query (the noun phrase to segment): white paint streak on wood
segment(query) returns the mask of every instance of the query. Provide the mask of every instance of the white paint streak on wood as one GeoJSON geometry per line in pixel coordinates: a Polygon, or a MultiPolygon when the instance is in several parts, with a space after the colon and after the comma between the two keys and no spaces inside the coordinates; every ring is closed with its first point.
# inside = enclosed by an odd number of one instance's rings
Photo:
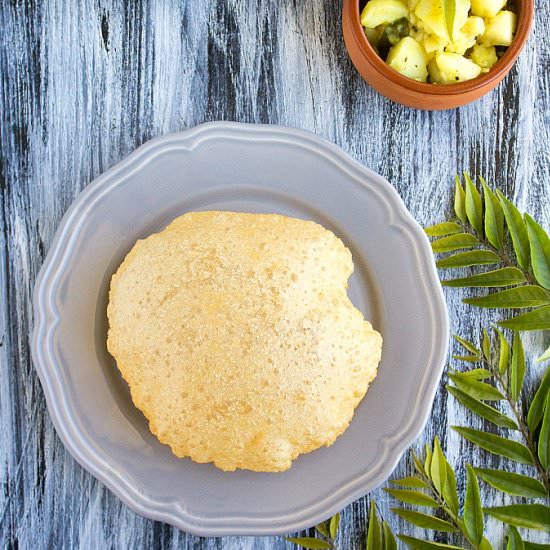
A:
{"type": "MultiPolygon", "coordinates": [[[[198,539],[172,528],[137,516],[74,462],[58,440],[48,416],[43,394],[29,358],[28,336],[32,320],[30,298],[35,277],[63,213],[81,189],[147,139],[206,121],[222,119],[281,124],[308,129],[338,144],[352,156],[389,179],[422,225],[441,220],[449,210],[453,174],[465,169],[486,176],[549,227],[550,218],[550,6],[546,0],[536,0],[536,24],[532,38],[509,78],[495,91],[473,105],[445,113],[420,112],[398,106],[376,94],[355,72],[342,44],[340,2],[281,0],[142,1],[131,5],[120,0],[5,2],[0,5],[0,102],[1,106],[0,257],[0,363],[0,547],[40,548],[290,549],[281,537],[259,538],[198,539]]],[[[495,466],[509,464],[477,451],[448,428],[452,424],[482,426],[441,389],[434,402],[434,412],[415,449],[439,435],[464,485],[464,461],[495,466]]],[[[473,337],[496,316],[467,308],[460,301],[469,291],[447,290],[453,332],[473,337]]],[[[363,548],[367,501],[364,497],[344,510],[340,548],[363,548]]],[[[396,503],[380,490],[373,493],[384,515],[398,532],[406,526],[388,510],[396,503]]],[[[507,498],[484,487],[488,505],[508,502],[507,498]]],[[[524,338],[531,353],[542,348],[542,336],[524,338]]],[[[406,456],[397,467],[396,476],[411,471],[406,456]]],[[[497,539],[503,535],[497,522],[490,522],[490,534],[497,539]]],[[[538,378],[542,367],[531,365],[528,384],[538,378]]],[[[422,529],[407,532],[422,537],[422,529]]]]}

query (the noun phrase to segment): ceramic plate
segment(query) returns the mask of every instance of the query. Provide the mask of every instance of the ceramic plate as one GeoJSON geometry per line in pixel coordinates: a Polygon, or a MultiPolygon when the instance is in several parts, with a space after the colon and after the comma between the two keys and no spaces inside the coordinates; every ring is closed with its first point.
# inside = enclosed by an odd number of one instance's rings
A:
{"type": "Polygon", "coordinates": [[[35,291],[35,325],[32,343],[33,357],[57,432],[75,459],[138,513],[202,536],[283,534],[296,531],[318,523],[383,482],[426,423],[446,356],[448,333],[447,314],[428,241],[392,187],[384,179],[364,168],[335,146],[307,132],[282,127],[212,123],[150,141],[88,186],[66,213],[39,276],[35,291]],[[221,210],[277,213],[317,221],[337,234],[353,252],[355,268],[348,291],[353,302],[384,336],[383,355],[378,375],[358,409],[348,430],[331,446],[300,457],[287,473],[222,472],[214,467],[177,458],[150,434],[145,418],[132,404],[128,390],[106,349],[106,304],[110,278],[136,240],[163,229],[174,217],[192,210],[221,210]]]}

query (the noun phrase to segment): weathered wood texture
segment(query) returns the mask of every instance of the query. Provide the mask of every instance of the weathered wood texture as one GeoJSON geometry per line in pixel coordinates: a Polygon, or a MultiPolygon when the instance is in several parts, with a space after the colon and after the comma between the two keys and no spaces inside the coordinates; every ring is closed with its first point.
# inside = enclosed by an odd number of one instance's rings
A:
{"type": "MultiPolygon", "coordinates": [[[[340,30],[341,2],[282,0],[174,0],[131,2],[99,0],[4,1],[0,5],[1,134],[0,337],[0,547],[33,549],[50,548],[197,548],[291,548],[282,538],[199,539],[136,515],[74,462],[58,440],[48,415],[42,390],[30,360],[28,337],[32,322],[31,296],[34,280],[62,214],[81,189],[97,176],[151,137],[218,119],[283,124],[308,129],[338,144],[352,156],[390,180],[420,223],[439,221],[448,209],[453,174],[464,169],[484,175],[549,227],[550,216],[550,5],[547,0],[536,0],[536,29],[510,77],[494,92],[471,106],[448,112],[432,113],[406,109],[379,96],[357,75],[345,51],[340,30]]],[[[500,462],[474,449],[446,428],[454,423],[480,426],[440,390],[434,405],[434,412],[417,447],[438,433],[464,485],[464,460],[494,465],[500,462]]],[[[363,548],[367,503],[366,497],[347,507],[344,514],[340,548],[363,548]]],[[[474,336],[488,317],[461,304],[462,291],[447,292],[453,331],[474,336]]],[[[397,532],[405,526],[388,510],[393,503],[379,489],[372,494],[397,532]]],[[[489,503],[497,504],[507,500],[500,495],[484,489],[489,503]]],[[[542,337],[527,338],[530,351],[542,349],[542,337]]],[[[489,523],[493,540],[503,540],[498,523],[489,523]]],[[[405,474],[411,466],[404,457],[396,473],[405,474]]],[[[531,365],[529,380],[538,377],[536,365],[531,365]]]]}

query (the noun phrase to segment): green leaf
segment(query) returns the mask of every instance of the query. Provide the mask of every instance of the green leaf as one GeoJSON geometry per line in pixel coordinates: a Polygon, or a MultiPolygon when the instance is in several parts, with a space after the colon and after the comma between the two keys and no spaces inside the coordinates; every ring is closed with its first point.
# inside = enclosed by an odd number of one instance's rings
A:
{"type": "Polygon", "coordinates": [[[410,510],[399,508],[392,508],[392,512],[393,512],[408,522],[421,528],[446,532],[456,532],[457,530],[455,526],[448,522],[434,516],[410,510]]]}
{"type": "Polygon", "coordinates": [[[482,334],[483,334],[482,341],[482,348],[483,354],[487,362],[490,363],[491,361],[491,344],[489,336],[486,329],[483,329],[482,334]]]}
{"type": "Polygon", "coordinates": [[[536,307],[550,304],[550,294],[539,286],[531,285],[524,285],[490,294],[486,296],[463,299],[464,303],[478,307],[491,308],[523,308],[536,307]]]}
{"type": "Polygon", "coordinates": [[[483,537],[484,528],[484,524],[481,500],[479,490],[477,479],[474,471],[471,465],[466,464],[467,474],[467,483],[463,517],[466,532],[469,538],[479,546],[483,537]]]}
{"type": "Polygon", "coordinates": [[[499,337],[499,358],[498,369],[500,374],[503,375],[507,372],[509,366],[510,356],[510,346],[507,340],[504,335],[499,329],[495,329],[499,337]]]}
{"type": "Polygon", "coordinates": [[[331,549],[332,547],[329,543],[320,539],[309,537],[287,537],[286,540],[304,548],[311,549],[331,549]]]}
{"type": "Polygon", "coordinates": [[[479,357],[481,357],[481,350],[480,350],[471,342],[460,337],[456,335],[453,335],[453,338],[459,343],[467,350],[471,352],[473,354],[479,357]]]}
{"type": "Polygon", "coordinates": [[[468,440],[486,450],[494,454],[506,457],[519,462],[532,465],[533,461],[528,448],[522,444],[515,441],[509,440],[493,434],[465,427],[453,426],[452,428],[468,440]]]}
{"type": "Polygon", "coordinates": [[[525,221],[527,229],[530,246],[531,260],[534,275],[539,284],[545,288],[550,290],[550,238],[544,229],[527,214],[525,214],[525,221]]]}
{"type": "Polygon", "coordinates": [[[456,546],[440,543],[430,542],[404,535],[398,535],[398,538],[406,544],[410,548],[414,550],[439,550],[443,549],[458,550],[462,550],[461,548],[456,546]]]}
{"type": "Polygon", "coordinates": [[[491,385],[471,378],[460,373],[450,373],[449,377],[459,389],[474,399],[482,400],[497,401],[505,399],[502,393],[491,385]]]}
{"type": "Polygon", "coordinates": [[[543,417],[547,397],[550,392],[550,367],[548,367],[534,396],[528,411],[527,421],[530,433],[533,433],[540,423],[543,417]]]}
{"type": "Polygon", "coordinates": [[[430,469],[430,478],[439,494],[442,494],[442,490],[447,477],[446,470],[446,460],[443,454],[438,437],[436,436],[434,440],[433,454],[430,469]]]}
{"type": "Polygon", "coordinates": [[[447,385],[447,390],[461,403],[470,410],[479,416],[493,423],[498,426],[513,429],[518,429],[517,425],[514,420],[501,413],[496,409],[486,404],[471,397],[457,388],[447,385]]]}
{"type": "Polygon", "coordinates": [[[479,235],[483,236],[483,213],[481,196],[468,174],[464,173],[465,185],[465,205],[467,217],[470,223],[479,235]]]}
{"type": "Polygon", "coordinates": [[[471,276],[441,281],[442,286],[467,288],[476,287],[502,287],[520,284],[526,281],[525,276],[522,271],[514,267],[505,267],[471,276]]]}
{"type": "Polygon", "coordinates": [[[529,312],[515,317],[506,321],[499,322],[500,326],[514,330],[522,331],[545,330],[550,329],[550,306],[545,306],[529,312]]]}
{"type": "Polygon", "coordinates": [[[516,332],[514,336],[512,348],[512,360],[511,364],[509,385],[511,394],[514,401],[517,401],[521,392],[526,368],[524,349],[520,335],[516,332]]]}
{"type": "Polygon", "coordinates": [[[515,527],[511,526],[508,532],[508,539],[507,543],[506,550],[524,550],[524,545],[518,532],[515,527]]]}
{"type": "Polygon", "coordinates": [[[530,268],[530,246],[526,227],[522,216],[514,205],[503,195],[501,191],[497,190],[497,194],[501,204],[514,249],[519,265],[526,270],[530,268]]]}
{"type": "Polygon", "coordinates": [[[384,546],[384,550],[397,550],[397,545],[396,540],[389,526],[386,521],[383,521],[382,528],[383,532],[384,546]]]}
{"type": "Polygon", "coordinates": [[[381,526],[377,515],[375,503],[371,498],[369,508],[369,522],[367,534],[366,550],[379,550],[382,546],[382,539],[381,526]]]}
{"type": "Polygon", "coordinates": [[[454,222],[442,222],[425,228],[426,234],[431,237],[438,237],[443,236],[460,233],[462,229],[460,225],[454,222]]]}
{"type": "Polygon", "coordinates": [[[484,481],[496,489],[511,495],[527,497],[528,498],[546,498],[546,493],[544,486],[537,480],[525,475],[500,470],[490,469],[475,468],[476,474],[484,481]]]}
{"type": "Polygon", "coordinates": [[[488,370],[483,368],[476,368],[459,374],[463,377],[471,378],[477,380],[484,380],[488,378],[492,377],[492,373],[488,370]]]}
{"type": "Polygon", "coordinates": [[[421,506],[434,507],[438,506],[437,502],[430,496],[426,494],[418,491],[399,489],[387,488],[383,491],[385,491],[404,503],[421,506]]]}
{"type": "Polygon", "coordinates": [[[496,249],[500,249],[504,242],[504,215],[499,200],[493,192],[488,186],[483,178],[480,178],[483,190],[485,207],[485,233],[489,241],[496,249]]]}
{"type": "Polygon", "coordinates": [[[480,243],[477,238],[470,234],[464,233],[461,233],[452,235],[435,240],[430,244],[434,253],[450,252],[461,249],[471,248],[480,243]]]}
{"type": "Polygon", "coordinates": [[[330,535],[329,530],[327,525],[327,521],[324,521],[315,526],[315,529],[322,535],[326,537],[330,537],[330,535]]]}
{"type": "Polygon", "coordinates": [[[537,362],[544,362],[550,360],[550,346],[537,360],[537,362]]]}
{"type": "Polygon", "coordinates": [[[546,471],[550,466],[550,392],[548,392],[546,398],[546,402],[543,419],[538,441],[538,455],[540,462],[546,471]]]}
{"type": "Polygon", "coordinates": [[[454,205],[454,209],[457,216],[459,220],[465,223],[467,222],[467,218],[465,208],[465,192],[460,179],[458,175],[455,178],[455,186],[454,205]]]}
{"type": "Polygon", "coordinates": [[[426,456],[424,464],[424,470],[427,477],[430,478],[431,474],[431,469],[432,453],[431,449],[427,443],[425,446],[425,450],[426,456]]]}
{"type": "Polygon", "coordinates": [[[446,469],[447,477],[446,482],[443,488],[443,496],[444,500],[452,512],[456,515],[458,514],[459,505],[457,489],[456,478],[453,470],[451,466],[445,458],[446,464],[446,469]]]}
{"type": "Polygon", "coordinates": [[[429,488],[428,484],[423,480],[418,477],[414,476],[410,476],[403,478],[389,481],[393,484],[404,487],[413,488],[429,488]]]}
{"type": "Polygon", "coordinates": [[[497,507],[485,508],[484,512],[493,517],[511,525],[518,527],[522,527],[546,531],[550,531],[550,507],[540,504],[516,504],[514,505],[503,506],[497,507]]]}
{"type": "Polygon", "coordinates": [[[500,260],[499,256],[494,252],[487,250],[470,250],[472,251],[461,252],[451,255],[436,262],[436,266],[441,269],[446,268],[452,268],[467,267],[481,265],[488,265],[498,263],[500,260]]]}
{"type": "Polygon", "coordinates": [[[478,356],[474,355],[453,355],[453,359],[460,361],[472,363],[477,363],[482,359],[478,356]]]}
{"type": "Polygon", "coordinates": [[[443,11],[446,27],[448,33],[449,39],[452,43],[454,34],[454,26],[456,14],[456,0],[443,0],[443,11]]]}
{"type": "Polygon", "coordinates": [[[333,539],[335,539],[337,534],[340,522],[340,513],[337,513],[331,517],[329,526],[330,536],[333,539]]]}
{"type": "Polygon", "coordinates": [[[542,544],[534,543],[526,541],[523,541],[525,549],[526,550],[550,550],[550,544],[542,544]]]}
{"type": "Polygon", "coordinates": [[[424,466],[419,458],[414,451],[411,450],[411,455],[416,469],[419,474],[424,475],[425,475],[424,466]]]}

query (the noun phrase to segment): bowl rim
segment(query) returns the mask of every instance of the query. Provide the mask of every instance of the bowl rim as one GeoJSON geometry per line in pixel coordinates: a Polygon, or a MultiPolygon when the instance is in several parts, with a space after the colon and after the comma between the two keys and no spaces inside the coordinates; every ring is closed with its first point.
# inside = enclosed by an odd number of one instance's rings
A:
{"type": "Polygon", "coordinates": [[[534,17],[534,0],[515,0],[519,8],[517,28],[513,43],[509,46],[504,54],[495,65],[487,72],[473,79],[455,84],[447,84],[443,85],[419,82],[403,75],[389,66],[374,49],[367,38],[360,20],[361,9],[360,4],[365,0],[345,0],[344,9],[348,6],[352,13],[351,21],[353,30],[352,34],[355,41],[364,56],[375,70],[393,83],[418,93],[435,96],[448,96],[459,95],[477,90],[495,81],[500,82],[510,70],[524,46],[531,30],[534,17]]]}
{"type": "Polygon", "coordinates": [[[42,384],[49,412],[57,433],[69,452],[85,469],[102,482],[130,508],[143,516],[171,524],[184,531],[200,536],[256,535],[261,536],[296,532],[320,522],[381,484],[391,473],[404,453],[423,430],[428,419],[448,352],[449,319],[446,304],[428,239],[420,225],[415,221],[395,189],[382,177],[369,170],[334,144],[307,131],[282,126],[217,122],[203,124],[182,132],[157,137],[147,142],[87,186],[73,202],[61,221],[35,284],[33,299],[34,323],[31,341],[32,359],[42,384]],[[62,273],[67,266],[81,228],[94,203],[114,188],[125,183],[125,175],[140,167],[147,158],[169,149],[176,143],[192,148],[206,139],[216,138],[221,135],[231,135],[242,140],[282,140],[312,148],[335,163],[361,185],[367,186],[366,179],[373,184],[389,211],[388,223],[409,234],[414,254],[425,271],[422,285],[432,298],[429,309],[432,338],[427,345],[425,374],[418,388],[418,402],[408,424],[397,434],[393,434],[392,450],[382,453],[376,467],[351,481],[338,491],[312,504],[298,514],[281,514],[273,519],[244,517],[207,520],[194,514],[177,500],[164,501],[149,495],[109,462],[109,457],[95,447],[79,427],[78,419],[72,414],[75,408],[56,361],[53,342],[56,327],[61,319],[56,299],[62,273]]]}

